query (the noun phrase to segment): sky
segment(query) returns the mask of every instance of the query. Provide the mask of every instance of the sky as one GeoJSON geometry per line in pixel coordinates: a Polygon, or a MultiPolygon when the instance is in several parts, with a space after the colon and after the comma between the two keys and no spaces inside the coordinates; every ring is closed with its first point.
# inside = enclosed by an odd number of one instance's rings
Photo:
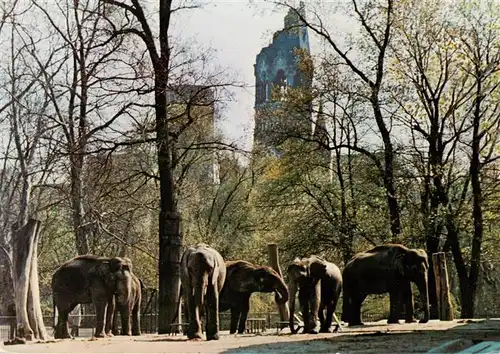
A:
{"type": "Polygon", "coordinates": [[[252,141],[253,123],[254,88],[255,82],[253,67],[257,55],[262,48],[270,44],[274,32],[283,28],[286,9],[277,9],[275,5],[261,1],[254,1],[253,5],[247,0],[209,1],[209,5],[201,9],[185,11],[175,23],[183,25],[183,32],[187,37],[195,36],[199,42],[210,46],[216,50],[215,58],[222,67],[226,67],[237,74],[237,78],[246,84],[246,89],[232,89],[234,96],[222,113],[221,128],[228,141],[237,143],[239,147],[250,150],[252,141]]]}

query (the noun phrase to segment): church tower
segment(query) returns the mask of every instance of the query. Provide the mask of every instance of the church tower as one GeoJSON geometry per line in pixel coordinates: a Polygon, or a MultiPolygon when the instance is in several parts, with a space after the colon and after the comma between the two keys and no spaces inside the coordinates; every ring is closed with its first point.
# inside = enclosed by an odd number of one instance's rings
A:
{"type": "Polygon", "coordinates": [[[273,109],[279,105],[280,101],[272,98],[273,87],[285,92],[287,88],[311,88],[311,80],[299,70],[299,58],[297,54],[297,50],[310,54],[309,40],[307,28],[301,19],[305,17],[305,9],[302,1],[297,10],[290,9],[284,20],[284,28],[274,33],[272,43],[262,49],[256,57],[256,62],[254,66],[255,84],[255,117],[254,144],[260,144],[272,150],[276,149],[275,133],[280,126],[287,124],[286,119],[272,114],[273,109]]]}

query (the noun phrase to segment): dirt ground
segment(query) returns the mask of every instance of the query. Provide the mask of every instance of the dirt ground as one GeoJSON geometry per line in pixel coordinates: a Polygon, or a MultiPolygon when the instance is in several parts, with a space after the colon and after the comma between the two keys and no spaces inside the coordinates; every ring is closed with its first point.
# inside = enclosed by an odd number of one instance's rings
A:
{"type": "Polygon", "coordinates": [[[309,335],[283,333],[277,334],[275,329],[269,329],[263,334],[230,335],[223,332],[220,341],[188,341],[185,336],[147,335],[136,337],[116,337],[101,339],[80,338],[75,340],[62,340],[45,343],[34,343],[4,347],[0,347],[0,353],[5,351],[13,353],[174,353],[309,353],[423,353],[448,341],[455,339],[461,339],[477,341],[500,339],[500,319],[488,319],[490,320],[457,321],[449,322],[431,321],[426,324],[410,324],[388,325],[383,321],[345,329],[341,332],[329,334],[309,335]]]}

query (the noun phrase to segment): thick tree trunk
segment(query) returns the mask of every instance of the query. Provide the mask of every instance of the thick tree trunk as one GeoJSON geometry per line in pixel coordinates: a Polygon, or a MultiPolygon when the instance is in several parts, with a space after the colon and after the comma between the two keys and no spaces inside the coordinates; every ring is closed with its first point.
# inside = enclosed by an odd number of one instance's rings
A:
{"type": "Polygon", "coordinates": [[[33,246],[33,250],[30,275],[29,294],[28,300],[31,305],[28,308],[28,313],[32,313],[33,320],[33,324],[32,328],[34,332],[35,338],[44,340],[48,338],[48,335],[43,320],[43,314],[41,309],[39,285],[38,266],[38,244],[40,233],[40,222],[38,221],[37,230],[34,235],[33,246]]]}
{"type": "Polygon", "coordinates": [[[32,340],[34,336],[40,339],[47,339],[47,333],[43,323],[43,319],[40,304],[38,282],[37,261],[37,248],[38,236],[40,229],[40,222],[29,218],[28,223],[18,228],[13,226],[13,268],[14,290],[16,305],[17,329],[17,336],[25,338],[27,340],[32,340]]]}
{"type": "Polygon", "coordinates": [[[167,78],[165,72],[160,68],[156,74],[155,104],[156,114],[156,126],[158,157],[158,162],[160,182],[160,204],[159,227],[159,311],[158,333],[162,334],[170,332],[170,326],[177,313],[177,305],[180,293],[180,265],[182,241],[182,236],[180,232],[180,217],[176,210],[175,189],[170,151],[166,105],[166,94],[167,78]]]}

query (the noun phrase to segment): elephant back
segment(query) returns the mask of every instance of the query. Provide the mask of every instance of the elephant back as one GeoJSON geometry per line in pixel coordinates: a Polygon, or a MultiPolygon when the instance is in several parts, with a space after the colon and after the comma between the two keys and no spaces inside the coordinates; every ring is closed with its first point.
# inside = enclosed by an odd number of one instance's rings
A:
{"type": "Polygon", "coordinates": [[[52,279],[52,288],[54,292],[77,292],[85,289],[89,282],[88,277],[94,267],[107,258],[88,255],[83,256],[78,256],[71,259],[62,264],[54,273],[52,279]]]}

